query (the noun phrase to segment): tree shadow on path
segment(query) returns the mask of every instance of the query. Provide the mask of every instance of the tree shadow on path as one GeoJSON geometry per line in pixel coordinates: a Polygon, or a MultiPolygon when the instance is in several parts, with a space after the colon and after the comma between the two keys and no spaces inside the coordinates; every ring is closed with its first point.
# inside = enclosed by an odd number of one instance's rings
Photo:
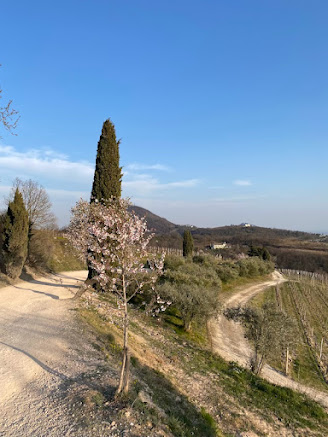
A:
{"type": "Polygon", "coordinates": [[[59,296],[49,293],[47,293],[31,289],[29,289],[22,287],[15,286],[13,287],[20,290],[29,291],[30,291],[34,293],[44,295],[49,297],[55,300],[66,300],[64,299],[60,299],[59,296]]]}

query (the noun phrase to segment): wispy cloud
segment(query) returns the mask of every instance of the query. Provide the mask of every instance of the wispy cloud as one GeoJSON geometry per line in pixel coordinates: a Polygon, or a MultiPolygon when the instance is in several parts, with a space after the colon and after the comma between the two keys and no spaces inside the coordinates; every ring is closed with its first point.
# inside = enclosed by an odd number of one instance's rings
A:
{"type": "Polygon", "coordinates": [[[127,195],[132,196],[148,195],[152,193],[163,192],[175,189],[182,188],[191,188],[196,186],[201,182],[197,179],[190,179],[179,181],[174,181],[163,183],[156,178],[150,175],[144,174],[136,174],[134,175],[129,175],[129,180],[123,180],[123,190],[127,195]]]}
{"type": "Polygon", "coordinates": [[[234,185],[241,186],[251,186],[252,184],[252,182],[248,180],[236,180],[232,183],[234,183],[234,185]]]}
{"type": "Polygon", "coordinates": [[[126,168],[129,172],[129,170],[134,171],[152,170],[163,171],[167,172],[171,171],[171,168],[165,165],[159,164],[148,164],[136,163],[132,163],[125,166],[124,167],[124,171],[126,168]]]}
{"type": "Polygon", "coordinates": [[[261,194],[257,195],[253,195],[247,196],[248,195],[242,196],[235,196],[227,197],[215,198],[211,200],[212,202],[217,203],[223,203],[221,204],[227,203],[231,204],[232,203],[241,203],[246,202],[253,201],[266,198],[268,196],[261,194]]]}

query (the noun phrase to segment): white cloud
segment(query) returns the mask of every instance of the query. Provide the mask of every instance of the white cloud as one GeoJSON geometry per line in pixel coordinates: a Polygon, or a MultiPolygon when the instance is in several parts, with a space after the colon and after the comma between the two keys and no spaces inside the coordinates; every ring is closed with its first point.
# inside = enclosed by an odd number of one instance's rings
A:
{"type": "Polygon", "coordinates": [[[77,200],[81,198],[85,199],[89,199],[90,197],[90,192],[86,191],[77,191],[71,190],[73,191],[68,190],[52,189],[47,189],[47,191],[51,197],[59,198],[72,199],[77,200]]]}
{"type": "Polygon", "coordinates": [[[232,183],[234,183],[234,185],[243,186],[251,186],[252,184],[252,182],[248,180],[236,180],[232,183]]]}
{"type": "Polygon", "coordinates": [[[16,151],[13,147],[9,146],[0,145],[0,171],[2,175],[6,176],[7,180],[16,176],[21,177],[37,179],[42,178],[48,180],[54,180],[62,182],[69,181],[84,183],[91,183],[94,170],[94,165],[88,162],[82,161],[77,162],[71,161],[65,155],[57,153],[51,150],[40,150],[34,149],[23,152],[16,151]]]}

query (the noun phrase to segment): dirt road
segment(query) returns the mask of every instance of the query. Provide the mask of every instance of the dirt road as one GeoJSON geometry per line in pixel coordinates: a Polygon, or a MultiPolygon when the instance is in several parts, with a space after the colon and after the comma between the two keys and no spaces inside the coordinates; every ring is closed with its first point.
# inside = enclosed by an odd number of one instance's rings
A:
{"type": "MultiPolygon", "coordinates": [[[[241,324],[229,321],[221,313],[218,318],[211,321],[210,328],[212,335],[212,342],[213,350],[229,361],[234,361],[245,367],[249,367],[252,354],[252,348],[245,338],[243,329],[241,324]]],[[[323,405],[328,408],[328,394],[311,388],[298,383],[285,376],[268,365],[265,365],[260,376],[277,385],[288,387],[306,394],[323,405]]],[[[283,277],[279,272],[275,271],[272,275],[272,279],[255,285],[246,287],[237,291],[224,302],[224,307],[232,307],[240,305],[244,305],[253,297],[267,287],[274,286],[285,281],[283,277]]]]}
{"type": "Polygon", "coordinates": [[[75,380],[84,372],[97,367],[98,363],[87,342],[83,340],[82,329],[75,316],[74,308],[75,302],[70,299],[86,276],[86,271],[80,271],[48,276],[31,282],[21,282],[16,285],[0,288],[0,436],[34,436],[58,437],[79,435],[74,422],[74,417],[70,416],[59,396],[60,387],[75,380]]]}

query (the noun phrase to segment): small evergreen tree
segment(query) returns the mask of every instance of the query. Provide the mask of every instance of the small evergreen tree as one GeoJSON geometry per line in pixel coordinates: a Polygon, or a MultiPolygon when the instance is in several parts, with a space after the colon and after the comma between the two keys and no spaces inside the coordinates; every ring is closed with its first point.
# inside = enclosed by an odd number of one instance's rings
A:
{"type": "Polygon", "coordinates": [[[183,236],[183,256],[185,257],[192,256],[194,244],[193,242],[193,238],[190,231],[189,230],[185,230],[183,236]]]}
{"type": "Polygon", "coordinates": [[[271,257],[270,253],[267,248],[264,247],[263,250],[262,255],[262,259],[265,261],[271,261],[271,257]]]}
{"type": "Polygon", "coordinates": [[[4,273],[14,279],[20,276],[23,267],[26,260],[28,247],[28,239],[29,225],[28,214],[24,204],[22,194],[16,189],[13,201],[9,203],[7,212],[4,220],[2,240],[2,261],[4,273]]]}
{"type": "Polygon", "coordinates": [[[102,132],[98,144],[96,161],[96,165],[92,190],[91,200],[95,199],[102,200],[100,199],[121,198],[121,189],[122,169],[119,164],[119,145],[120,141],[117,141],[114,125],[109,118],[103,123],[102,132]]]}
{"type": "Polygon", "coordinates": [[[248,253],[250,257],[258,257],[264,260],[265,261],[271,261],[271,256],[267,248],[263,246],[264,247],[257,247],[252,244],[248,253]]]}

